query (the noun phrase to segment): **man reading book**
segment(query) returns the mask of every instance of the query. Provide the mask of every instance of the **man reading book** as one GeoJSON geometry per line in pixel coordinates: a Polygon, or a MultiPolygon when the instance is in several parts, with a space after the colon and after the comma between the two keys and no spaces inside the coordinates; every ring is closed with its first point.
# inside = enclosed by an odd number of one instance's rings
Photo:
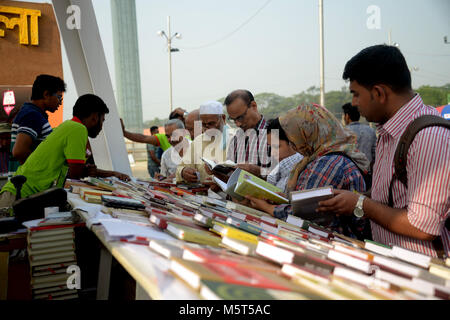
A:
{"type": "Polygon", "coordinates": [[[424,115],[439,115],[435,108],[426,106],[419,95],[413,91],[410,71],[403,55],[397,47],[384,45],[378,45],[364,49],[346,64],[343,78],[350,81],[350,90],[353,95],[352,105],[357,106],[362,114],[367,120],[378,124],[379,141],[376,152],[371,198],[345,191],[335,190],[335,198],[321,203],[320,212],[329,212],[349,216],[353,215],[364,216],[371,220],[373,239],[377,242],[389,245],[396,245],[434,257],[442,250],[445,255],[450,255],[450,233],[445,224],[450,212],[450,130],[442,127],[431,126],[421,131],[415,136],[407,154],[406,170],[407,174],[407,185],[403,184],[394,174],[394,156],[399,140],[409,125],[417,118],[424,115]]]}
{"type": "Polygon", "coordinates": [[[229,120],[233,120],[239,129],[231,140],[227,154],[227,160],[230,160],[237,164],[239,168],[249,172],[260,177],[265,177],[271,171],[270,154],[270,146],[267,145],[267,133],[266,131],[267,123],[264,117],[258,110],[257,104],[251,92],[247,90],[236,90],[228,95],[225,101],[229,118],[229,120]]]}
{"type": "Polygon", "coordinates": [[[200,107],[200,118],[202,122],[203,130],[203,134],[197,137],[191,144],[177,169],[176,176],[177,183],[185,182],[190,183],[212,183],[211,175],[206,170],[202,158],[210,159],[218,163],[224,162],[226,158],[227,138],[227,133],[226,118],[223,112],[223,105],[216,101],[211,101],[204,104],[200,107]]]}
{"type": "MultiPolygon", "coordinates": [[[[54,187],[63,188],[66,176],[72,179],[79,179],[88,175],[104,177],[113,175],[123,180],[130,180],[127,175],[116,172],[99,170],[94,166],[87,167],[86,162],[86,150],[88,138],[96,138],[101,131],[105,117],[109,110],[104,102],[97,96],[89,94],[79,97],[73,109],[73,119],[66,121],[56,128],[37,148],[28,158],[24,164],[18,168],[16,175],[24,175],[27,179],[21,190],[22,199],[54,187]]],[[[16,190],[13,184],[9,181],[1,190],[0,201],[0,207],[10,207],[15,200],[16,190]]]]}

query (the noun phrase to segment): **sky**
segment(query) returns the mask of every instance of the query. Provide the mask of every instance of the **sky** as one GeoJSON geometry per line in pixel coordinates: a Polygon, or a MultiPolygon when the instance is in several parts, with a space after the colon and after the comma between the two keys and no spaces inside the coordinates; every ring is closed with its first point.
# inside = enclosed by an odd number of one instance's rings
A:
{"type": "MultiPolygon", "coordinates": [[[[172,54],[173,95],[174,107],[181,107],[189,111],[198,108],[203,102],[222,98],[235,89],[247,89],[255,94],[266,92],[289,96],[299,93],[313,86],[320,87],[319,58],[319,13],[318,0],[152,0],[136,0],[142,96],[143,119],[149,120],[155,117],[167,118],[169,111],[169,78],[166,40],[156,35],[159,30],[167,31],[167,16],[171,17],[172,34],[178,32],[182,34],[182,39],[175,39],[172,46],[181,50],[172,54]]],[[[450,82],[450,44],[444,44],[444,36],[450,37],[450,0],[324,0],[325,84],[326,91],[338,90],[347,85],[342,79],[342,72],[346,62],[364,48],[376,44],[388,43],[388,35],[391,30],[392,42],[398,43],[412,71],[413,86],[430,85],[440,86],[450,82]],[[369,30],[367,23],[372,21],[374,11],[367,11],[371,5],[379,9],[379,25],[375,22],[369,30]]],[[[114,89],[115,81],[113,42],[110,0],[92,0],[114,89]]],[[[68,86],[65,104],[73,105],[77,97],[68,62],[63,49],[64,76],[68,86]]],[[[69,119],[71,109],[63,116],[69,119]]]]}

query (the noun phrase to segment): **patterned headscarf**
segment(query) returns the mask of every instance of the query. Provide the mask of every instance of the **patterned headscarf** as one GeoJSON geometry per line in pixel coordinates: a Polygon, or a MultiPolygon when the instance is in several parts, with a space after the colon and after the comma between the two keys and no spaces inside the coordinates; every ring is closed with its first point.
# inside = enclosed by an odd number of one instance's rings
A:
{"type": "Polygon", "coordinates": [[[305,104],[287,112],[287,113],[279,118],[280,123],[288,138],[296,147],[298,152],[304,156],[303,160],[299,162],[292,172],[287,186],[287,190],[291,191],[295,190],[300,173],[305,169],[308,164],[318,158],[329,154],[338,152],[343,153],[352,159],[361,170],[366,174],[369,170],[370,164],[365,155],[357,150],[357,138],[353,132],[343,127],[333,114],[324,107],[314,104],[305,104]]]}

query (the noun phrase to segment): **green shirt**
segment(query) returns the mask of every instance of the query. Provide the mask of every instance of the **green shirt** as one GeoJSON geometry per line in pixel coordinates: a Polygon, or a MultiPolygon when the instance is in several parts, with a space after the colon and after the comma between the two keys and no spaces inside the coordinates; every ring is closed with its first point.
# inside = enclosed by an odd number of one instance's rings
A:
{"type": "Polygon", "coordinates": [[[166,135],[164,134],[155,134],[159,142],[159,147],[161,147],[163,151],[164,151],[168,150],[171,146],[171,145],[166,135]]]}
{"type": "MultiPolygon", "coordinates": [[[[66,121],[56,128],[37,148],[29,157],[23,165],[18,168],[16,175],[24,175],[27,179],[22,188],[21,195],[23,199],[36,193],[44,191],[53,187],[63,187],[68,170],[68,163],[77,163],[84,164],[86,160],[86,147],[88,139],[88,129],[75,118],[72,120],[66,121]]],[[[7,191],[16,194],[16,190],[13,184],[9,181],[3,188],[1,192],[7,191]]]]}

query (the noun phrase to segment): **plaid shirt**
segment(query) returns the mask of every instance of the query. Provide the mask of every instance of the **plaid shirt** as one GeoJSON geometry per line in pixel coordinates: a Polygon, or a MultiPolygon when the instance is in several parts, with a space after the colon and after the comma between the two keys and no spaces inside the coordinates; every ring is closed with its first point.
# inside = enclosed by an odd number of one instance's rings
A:
{"type": "MultiPolygon", "coordinates": [[[[331,186],[336,189],[364,192],[366,191],[364,179],[356,165],[349,159],[341,155],[326,155],[316,159],[310,163],[306,167],[299,176],[296,190],[307,190],[320,187],[331,186]]],[[[364,239],[370,239],[370,221],[364,218],[359,219],[352,215],[348,217],[346,216],[334,217],[331,224],[323,226],[339,233],[353,238],[364,239]]],[[[274,215],[277,219],[286,220],[288,216],[293,214],[292,205],[278,205],[274,211],[274,215]]]]}
{"type": "Polygon", "coordinates": [[[227,154],[227,160],[230,160],[238,164],[252,164],[263,168],[261,173],[264,175],[268,174],[270,169],[263,170],[266,168],[270,168],[271,164],[270,153],[270,147],[267,143],[267,133],[266,129],[268,124],[263,116],[262,118],[255,128],[244,133],[243,129],[239,129],[236,134],[232,139],[227,154]]]}
{"type": "Polygon", "coordinates": [[[284,191],[285,193],[288,180],[293,169],[304,157],[298,153],[296,153],[288,158],[283,159],[267,177],[267,181],[272,184],[284,191]]]}

